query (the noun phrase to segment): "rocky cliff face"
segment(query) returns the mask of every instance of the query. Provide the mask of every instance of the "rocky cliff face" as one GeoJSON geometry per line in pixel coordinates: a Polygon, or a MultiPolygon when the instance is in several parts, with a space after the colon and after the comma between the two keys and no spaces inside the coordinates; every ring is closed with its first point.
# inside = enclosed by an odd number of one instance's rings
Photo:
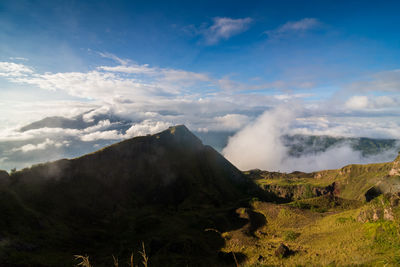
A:
{"type": "Polygon", "coordinates": [[[400,219],[400,192],[392,194],[388,193],[381,196],[381,197],[377,198],[366,206],[362,208],[358,216],[357,215],[357,220],[361,222],[375,222],[380,220],[395,221],[400,219]]]}
{"type": "Polygon", "coordinates": [[[399,176],[400,174],[400,152],[399,154],[395,160],[394,160],[392,164],[392,168],[390,169],[389,174],[391,176],[399,176]]]}
{"type": "Polygon", "coordinates": [[[267,192],[274,195],[279,199],[284,202],[288,202],[303,199],[322,196],[327,195],[335,195],[336,184],[334,181],[331,185],[324,187],[313,186],[309,184],[295,185],[280,185],[272,184],[262,185],[262,188],[267,192]]]}

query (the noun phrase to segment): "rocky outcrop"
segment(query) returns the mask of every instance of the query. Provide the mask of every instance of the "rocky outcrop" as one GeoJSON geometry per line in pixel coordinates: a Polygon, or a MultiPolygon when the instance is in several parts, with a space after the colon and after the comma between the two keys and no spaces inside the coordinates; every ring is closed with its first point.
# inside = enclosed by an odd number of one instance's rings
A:
{"type": "Polygon", "coordinates": [[[393,194],[386,194],[382,196],[382,197],[370,202],[370,204],[362,209],[358,215],[357,220],[361,222],[375,222],[379,220],[383,220],[392,221],[398,220],[398,217],[396,220],[396,214],[395,210],[400,207],[400,192],[393,194]]]}
{"type": "Polygon", "coordinates": [[[281,243],[279,247],[275,250],[275,256],[277,256],[279,258],[284,258],[288,257],[291,253],[291,251],[285,244],[281,243]]]}
{"type": "Polygon", "coordinates": [[[393,164],[391,170],[389,172],[389,176],[399,176],[400,174],[400,152],[399,154],[395,160],[394,160],[392,164],[393,164]]]}
{"type": "Polygon", "coordinates": [[[275,195],[277,198],[288,202],[296,200],[304,199],[326,195],[334,195],[338,192],[337,188],[337,184],[335,182],[330,185],[323,187],[313,186],[309,184],[293,185],[287,185],[271,184],[263,185],[263,189],[268,193],[275,195]]]}

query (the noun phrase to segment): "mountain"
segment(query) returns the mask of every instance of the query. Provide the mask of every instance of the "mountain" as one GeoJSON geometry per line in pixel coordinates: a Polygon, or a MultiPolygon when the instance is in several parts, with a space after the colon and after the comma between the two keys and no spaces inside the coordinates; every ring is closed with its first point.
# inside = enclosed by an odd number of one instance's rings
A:
{"type": "Polygon", "coordinates": [[[117,121],[120,126],[131,122],[126,120],[125,120],[112,114],[99,114],[91,116],[90,115],[90,119],[85,119],[85,116],[89,114],[92,110],[81,114],[72,118],[61,117],[61,116],[46,117],[40,120],[36,121],[24,126],[19,130],[23,132],[36,129],[47,128],[52,128],[75,129],[84,129],[96,125],[101,121],[106,120],[110,121],[112,123],[117,121]]]}
{"type": "Polygon", "coordinates": [[[284,202],[288,202],[305,198],[317,197],[326,194],[332,194],[338,197],[362,202],[366,201],[368,202],[382,194],[392,194],[400,191],[400,153],[394,161],[385,163],[367,164],[353,164],[334,170],[326,170],[309,173],[300,172],[284,173],[255,170],[244,172],[247,176],[255,181],[267,192],[273,194],[284,202]]]}
{"type": "Polygon", "coordinates": [[[362,137],[342,137],[306,135],[298,135],[286,135],[282,136],[283,144],[289,149],[288,154],[294,157],[300,157],[306,155],[324,152],[331,148],[346,145],[350,146],[354,151],[358,151],[362,156],[366,157],[379,154],[389,150],[400,149],[400,146],[397,139],[378,139],[362,137]]]}
{"type": "Polygon", "coordinates": [[[259,170],[240,171],[211,147],[205,145],[184,126],[175,126],[157,134],[129,139],[84,156],[40,164],[18,171],[0,173],[0,266],[71,266],[78,263],[72,255],[89,255],[92,266],[113,266],[113,255],[122,267],[133,253],[134,265],[143,266],[140,252],[143,244],[151,266],[399,266],[400,262],[400,154],[394,161],[374,164],[353,164],[337,169],[308,173],[300,172],[284,173],[259,170]]]}
{"type": "Polygon", "coordinates": [[[128,257],[143,241],[148,247],[152,263],[157,266],[164,262],[163,266],[205,265],[219,261],[217,253],[223,244],[223,239],[216,233],[243,225],[245,220],[236,217],[234,211],[238,205],[245,204],[255,186],[236,168],[211,147],[206,146],[184,126],[176,126],[157,134],[129,139],[105,148],[99,151],[74,159],[65,159],[37,165],[13,173],[1,180],[9,179],[8,183],[3,183],[0,193],[0,212],[4,215],[0,232],[0,243],[3,247],[0,257],[1,265],[36,266],[72,266],[72,255],[85,253],[95,256],[99,261],[95,266],[102,266],[111,255],[120,255],[128,257]],[[216,229],[210,232],[205,229],[216,229]]]}
{"type": "MultiPolygon", "coordinates": [[[[0,140],[0,168],[8,170],[15,169],[21,169],[31,165],[52,160],[56,158],[67,158],[76,157],[92,152],[109,145],[128,136],[133,136],[146,132],[156,133],[165,123],[148,120],[131,120],[109,111],[99,114],[92,110],[71,118],[61,117],[47,117],[24,126],[17,130],[13,129],[6,129],[3,134],[6,137],[0,140]]],[[[346,162],[361,163],[383,162],[394,157],[400,146],[399,140],[391,139],[355,138],[307,135],[288,135],[281,136],[282,149],[286,151],[288,160],[295,161],[299,158],[306,160],[311,157],[316,157],[326,152],[331,153],[333,149],[345,151],[348,155],[346,162]]],[[[192,132],[206,145],[210,145],[220,153],[227,146],[229,138],[235,135],[235,131],[211,131],[196,131],[192,132]]],[[[324,164],[318,168],[339,168],[340,164],[324,164]]],[[[303,170],[311,170],[313,166],[303,166],[303,170]]],[[[163,112],[166,116],[171,113],[163,112]]]]}

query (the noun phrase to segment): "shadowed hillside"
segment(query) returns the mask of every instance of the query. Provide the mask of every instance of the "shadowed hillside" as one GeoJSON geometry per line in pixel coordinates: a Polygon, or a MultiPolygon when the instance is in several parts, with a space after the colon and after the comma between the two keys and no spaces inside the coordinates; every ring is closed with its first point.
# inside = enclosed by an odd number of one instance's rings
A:
{"type": "MultiPolygon", "coordinates": [[[[30,264],[47,266],[56,265],[71,266],[73,254],[88,254],[97,259],[96,266],[109,265],[112,254],[127,258],[144,241],[150,254],[150,264],[159,267],[162,261],[164,266],[205,265],[227,259],[222,255],[217,253],[224,243],[218,232],[236,228],[245,224],[247,219],[240,219],[234,212],[238,205],[245,205],[250,193],[257,188],[237,169],[213,149],[205,145],[184,126],[176,126],[158,134],[130,139],[76,159],[66,159],[34,166],[14,173],[10,177],[0,178],[5,181],[1,192],[1,212],[7,215],[0,233],[2,250],[1,263],[21,266],[30,264]]],[[[228,257],[228,263],[234,260],[228,257]]]]}

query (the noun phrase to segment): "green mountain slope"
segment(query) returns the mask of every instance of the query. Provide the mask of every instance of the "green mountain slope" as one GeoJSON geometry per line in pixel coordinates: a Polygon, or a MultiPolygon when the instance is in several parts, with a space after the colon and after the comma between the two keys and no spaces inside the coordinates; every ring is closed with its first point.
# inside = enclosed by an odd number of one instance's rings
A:
{"type": "Polygon", "coordinates": [[[386,193],[394,193],[400,191],[400,154],[393,162],[359,165],[361,164],[352,164],[336,170],[327,170],[310,173],[297,172],[289,173],[283,173],[254,170],[245,172],[250,178],[254,180],[266,191],[275,194],[283,199],[282,201],[294,200],[306,197],[315,197],[324,194],[331,193],[342,198],[363,201],[370,200],[374,197],[369,195],[375,191],[375,196],[386,193]]]}

